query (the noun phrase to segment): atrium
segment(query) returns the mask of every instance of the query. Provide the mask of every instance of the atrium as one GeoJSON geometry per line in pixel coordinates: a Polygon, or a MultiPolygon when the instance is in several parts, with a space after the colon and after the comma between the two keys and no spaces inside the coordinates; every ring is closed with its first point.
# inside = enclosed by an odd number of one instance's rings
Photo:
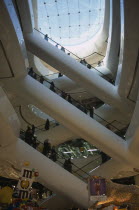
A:
{"type": "MultiPolygon", "coordinates": [[[[110,210],[122,208],[122,204],[126,204],[125,209],[135,209],[129,205],[139,205],[137,197],[133,203],[131,198],[134,194],[133,185],[139,185],[139,161],[138,152],[139,142],[138,138],[139,110],[138,103],[139,81],[139,25],[134,23],[139,19],[139,1],[120,0],[6,0],[0,0],[0,62],[1,66],[0,75],[0,174],[0,186],[9,186],[13,188],[13,195],[18,194],[19,198],[31,198],[34,190],[37,209],[62,210],[67,209],[101,209],[100,204],[110,210]],[[97,194],[91,197],[91,184],[93,179],[102,180],[94,184],[96,188],[102,184],[107,186],[107,193],[97,194]],[[130,192],[132,196],[124,195],[124,201],[113,191],[117,185],[113,182],[126,185],[125,191],[130,192]],[[109,198],[113,199],[110,204],[109,198]]],[[[0,205],[6,203],[1,201],[1,190],[0,193],[0,205]]],[[[135,195],[139,196],[138,187],[135,195]]]]}

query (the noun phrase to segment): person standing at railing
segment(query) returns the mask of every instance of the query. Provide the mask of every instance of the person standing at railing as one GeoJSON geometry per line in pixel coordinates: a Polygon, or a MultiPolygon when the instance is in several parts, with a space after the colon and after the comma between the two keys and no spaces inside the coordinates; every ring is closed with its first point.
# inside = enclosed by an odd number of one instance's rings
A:
{"type": "Polygon", "coordinates": [[[47,119],[45,125],[45,130],[49,130],[50,126],[50,122],[49,119],[47,119]]]}

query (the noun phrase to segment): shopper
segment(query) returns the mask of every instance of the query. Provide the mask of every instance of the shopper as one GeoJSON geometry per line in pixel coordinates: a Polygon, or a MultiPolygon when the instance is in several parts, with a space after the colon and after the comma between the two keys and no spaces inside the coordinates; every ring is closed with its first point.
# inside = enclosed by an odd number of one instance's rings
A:
{"type": "Polygon", "coordinates": [[[50,86],[50,90],[54,92],[55,92],[55,87],[54,82],[51,82],[50,86]]]}
{"type": "Polygon", "coordinates": [[[32,135],[32,129],[28,126],[26,131],[25,134],[25,142],[29,144],[30,146],[32,142],[33,133],[32,135]]]}
{"type": "Polygon", "coordinates": [[[63,165],[65,170],[70,171],[68,172],[72,173],[72,163],[70,159],[70,158],[67,160],[65,160],[64,165],[63,165]]]}
{"type": "Polygon", "coordinates": [[[47,33],[44,37],[45,40],[48,41],[48,35],[47,33]]]}
{"type": "Polygon", "coordinates": [[[50,122],[49,119],[47,119],[45,125],[45,130],[49,130],[50,126],[50,122]]]}
{"type": "Polygon", "coordinates": [[[62,77],[63,75],[63,73],[62,75],[59,71],[58,77],[62,77]]]}
{"type": "Polygon", "coordinates": [[[65,48],[63,47],[61,47],[61,51],[65,52],[65,48]]]}
{"type": "Polygon", "coordinates": [[[44,142],[43,152],[42,152],[45,156],[49,156],[48,155],[51,149],[51,144],[50,144],[48,139],[47,138],[44,142]]]}
{"type": "Polygon", "coordinates": [[[35,127],[36,126],[32,125],[32,135],[36,134],[35,133],[35,127]]]}
{"type": "Polygon", "coordinates": [[[70,95],[67,96],[67,101],[72,104],[72,100],[70,95]]]}
{"type": "Polygon", "coordinates": [[[40,79],[40,83],[43,84],[44,80],[44,78],[41,74],[40,79]]]}
{"type": "Polygon", "coordinates": [[[67,95],[63,90],[61,93],[61,97],[64,99],[66,99],[67,95]]]}
{"type": "Polygon", "coordinates": [[[50,159],[54,161],[55,163],[57,160],[57,154],[55,150],[55,149],[54,145],[51,150],[50,159]]]}
{"type": "Polygon", "coordinates": [[[29,74],[32,78],[34,73],[32,66],[30,69],[29,67],[28,76],[29,74]]]}
{"type": "Polygon", "coordinates": [[[94,110],[95,108],[94,107],[89,109],[90,117],[93,118],[94,116],[94,110]]]}

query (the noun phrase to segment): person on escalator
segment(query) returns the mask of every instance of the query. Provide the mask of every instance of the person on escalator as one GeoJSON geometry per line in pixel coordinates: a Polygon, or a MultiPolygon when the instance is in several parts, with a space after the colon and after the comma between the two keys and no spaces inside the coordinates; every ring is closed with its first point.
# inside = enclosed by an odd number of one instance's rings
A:
{"type": "Polygon", "coordinates": [[[32,128],[32,135],[34,135],[35,131],[35,126],[33,124],[31,130],[32,128]]]}
{"type": "Polygon", "coordinates": [[[90,69],[93,67],[89,64],[87,64],[87,68],[90,69]]]}
{"type": "Polygon", "coordinates": [[[50,122],[49,119],[47,119],[45,125],[45,130],[49,130],[50,126],[50,122]]]}
{"type": "Polygon", "coordinates": [[[89,109],[90,117],[93,118],[94,116],[94,110],[95,108],[94,107],[89,109]]]}
{"type": "Polygon", "coordinates": [[[66,99],[67,95],[63,90],[61,93],[61,97],[64,99],[66,99]]]}
{"type": "Polygon", "coordinates": [[[64,165],[63,165],[65,170],[70,171],[68,172],[72,173],[72,163],[70,158],[67,160],[65,160],[64,165]]]}
{"type": "Polygon", "coordinates": [[[79,62],[85,66],[87,65],[87,63],[85,59],[84,59],[79,62]]]}
{"type": "Polygon", "coordinates": [[[43,76],[40,76],[40,83],[43,84],[44,80],[43,76]]]}
{"type": "Polygon", "coordinates": [[[31,67],[28,72],[28,76],[29,74],[32,78],[37,79],[37,74],[34,72],[32,67],[31,67]]]}
{"type": "Polygon", "coordinates": [[[33,136],[32,141],[32,146],[35,150],[39,144],[38,142],[37,144],[37,137],[35,136],[33,136]]]}
{"type": "Polygon", "coordinates": [[[51,82],[50,86],[50,90],[54,92],[55,92],[55,87],[54,82],[51,82]]]}
{"type": "Polygon", "coordinates": [[[44,37],[45,40],[48,41],[48,35],[47,33],[44,37]]]}
{"type": "Polygon", "coordinates": [[[78,103],[76,107],[80,110],[82,111],[82,106],[79,104],[78,103]]]}
{"type": "Polygon", "coordinates": [[[65,52],[65,48],[63,47],[61,47],[61,51],[65,52]]]}
{"type": "Polygon", "coordinates": [[[70,95],[67,96],[67,101],[72,104],[72,100],[70,95]]]}
{"type": "Polygon", "coordinates": [[[84,106],[83,111],[86,115],[87,114],[87,110],[84,106]]]}
{"type": "Polygon", "coordinates": [[[48,140],[47,138],[44,142],[43,152],[42,152],[45,156],[49,156],[48,155],[51,150],[51,145],[48,140]]]}
{"type": "Polygon", "coordinates": [[[31,128],[28,126],[26,131],[25,134],[25,142],[29,144],[30,146],[32,142],[32,138],[33,136],[31,128]]]}
{"type": "Polygon", "coordinates": [[[57,154],[55,150],[55,149],[54,145],[51,150],[50,159],[54,161],[55,163],[57,160],[57,154]]]}
{"type": "Polygon", "coordinates": [[[58,77],[62,77],[63,75],[63,73],[62,75],[59,71],[58,77]]]}
{"type": "Polygon", "coordinates": [[[32,66],[30,69],[29,67],[28,76],[29,74],[32,78],[34,73],[32,66]]]}

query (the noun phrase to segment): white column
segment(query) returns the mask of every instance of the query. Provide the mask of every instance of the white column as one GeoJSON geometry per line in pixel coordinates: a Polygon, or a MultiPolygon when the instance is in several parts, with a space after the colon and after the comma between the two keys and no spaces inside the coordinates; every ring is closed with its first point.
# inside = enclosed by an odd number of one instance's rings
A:
{"type": "MultiPolygon", "coordinates": [[[[138,70],[138,66],[139,52],[138,53],[139,45],[139,35],[138,37],[139,29],[139,24],[136,24],[136,20],[138,20],[139,18],[139,12],[138,10],[139,6],[139,2],[138,0],[134,0],[134,6],[132,5],[133,3],[129,0],[125,0],[124,3],[124,35],[123,33],[124,39],[124,46],[123,59],[121,76],[118,91],[120,95],[120,96],[124,97],[128,97],[128,96],[131,92],[131,90],[136,84],[139,84],[139,78],[137,75],[138,70]],[[129,11],[130,9],[130,13],[129,11]]],[[[138,90],[138,85],[135,91],[134,90],[134,95],[136,90],[138,90]]]]}
{"type": "Polygon", "coordinates": [[[115,134],[103,126],[93,119],[91,118],[59,96],[51,91],[47,88],[29,76],[28,76],[23,80],[18,80],[14,83],[17,83],[15,88],[12,83],[10,87],[12,91],[13,91],[24,100],[26,98],[29,102],[33,104],[39,108],[43,111],[48,113],[51,116],[70,130],[78,136],[80,136],[96,146],[108,154],[115,159],[127,163],[131,163],[131,161],[133,165],[137,165],[135,160],[129,152],[128,154],[127,146],[126,142],[115,134]]]}
{"type": "MultiPolygon", "coordinates": [[[[13,77],[20,77],[24,75],[26,75],[26,69],[27,61],[26,56],[27,58],[26,52],[25,45],[23,37],[18,19],[13,5],[11,0],[1,0],[0,3],[0,37],[1,43],[0,47],[2,47],[4,53],[9,65],[11,72],[11,77],[13,73],[13,77]]],[[[5,69],[0,69],[4,71],[4,75],[9,76],[10,76],[10,73],[5,71],[7,70],[5,69]]]]}
{"type": "Polygon", "coordinates": [[[109,30],[110,30],[109,34],[108,45],[107,52],[105,60],[105,64],[106,68],[108,68],[112,73],[114,78],[115,78],[118,66],[119,57],[120,45],[120,0],[114,1],[116,0],[111,0],[111,19],[110,26],[109,30]]]}
{"type": "Polygon", "coordinates": [[[123,112],[129,113],[130,114],[133,108],[132,103],[127,100],[122,100],[119,96],[117,92],[117,88],[102,78],[92,71],[91,71],[86,67],[81,64],[52,45],[48,42],[43,39],[37,32],[35,32],[27,35],[26,36],[26,43],[28,50],[46,62],[53,67],[57,69],[65,75],[67,76],[78,84],[83,87],[90,93],[101,99],[103,101],[113,106],[118,108],[123,112]]]}

